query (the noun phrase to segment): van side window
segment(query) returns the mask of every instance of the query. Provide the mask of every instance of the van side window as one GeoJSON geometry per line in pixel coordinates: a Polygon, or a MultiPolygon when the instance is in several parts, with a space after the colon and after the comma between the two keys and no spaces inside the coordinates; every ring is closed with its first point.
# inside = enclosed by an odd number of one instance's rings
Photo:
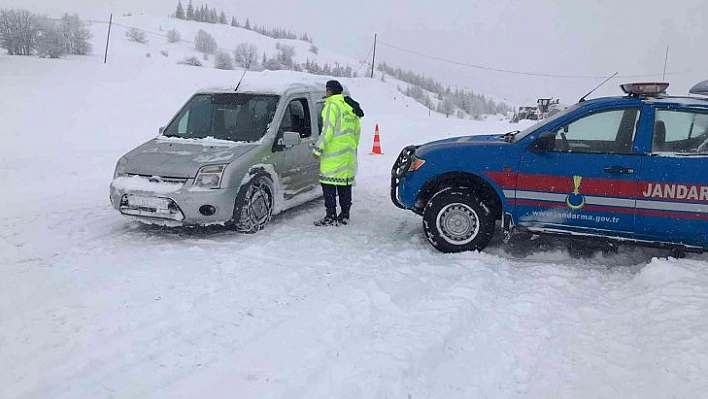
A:
{"type": "Polygon", "coordinates": [[[312,136],[312,130],[310,113],[307,99],[303,98],[291,100],[286,109],[280,124],[279,133],[287,131],[293,131],[299,133],[301,138],[307,138],[312,136]]]}

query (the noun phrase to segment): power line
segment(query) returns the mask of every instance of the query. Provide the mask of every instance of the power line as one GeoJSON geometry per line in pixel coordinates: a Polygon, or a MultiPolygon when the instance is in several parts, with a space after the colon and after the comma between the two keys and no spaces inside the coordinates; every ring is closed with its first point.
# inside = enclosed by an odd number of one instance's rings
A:
{"type": "MultiPolygon", "coordinates": [[[[475,64],[461,62],[431,55],[393,45],[379,40],[379,43],[385,46],[401,51],[410,53],[419,56],[443,62],[482,70],[520,75],[542,77],[546,77],[572,79],[603,79],[608,76],[578,75],[552,74],[530,72],[496,68],[475,64]]],[[[623,75],[616,76],[619,78],[641,78],[662,76],[662,74],[623,75]]],[[[667,73],[664,75],[679,75],[689,73],[690,71],[667,73]]]]}

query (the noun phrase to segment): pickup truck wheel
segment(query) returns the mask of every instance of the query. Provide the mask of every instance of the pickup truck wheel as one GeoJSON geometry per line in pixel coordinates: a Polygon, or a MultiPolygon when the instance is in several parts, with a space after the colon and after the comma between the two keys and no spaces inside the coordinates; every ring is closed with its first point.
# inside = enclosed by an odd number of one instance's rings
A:
{"type": "Polygon", "coordinates": [[[253,234],[262,229],[269,223],[272,217],[274,201],[273,196],[273,192],[270,180],[262,176],[260,177],[255,177],[242,191],[237,197],[235,207],[234,214],[232,222],[236,230],[243,233],[253,234]]]}
{"type": "Polygon", "coordinates": [[[491,212],[491,208],[485,200],[471,193],[448,190],[434,196],[427,204],[423,213],[423,225],[428,241],[438,250],[445,253],[480,250],[487,246],[493,236],[495,225],[495,220],[491,212]]]}

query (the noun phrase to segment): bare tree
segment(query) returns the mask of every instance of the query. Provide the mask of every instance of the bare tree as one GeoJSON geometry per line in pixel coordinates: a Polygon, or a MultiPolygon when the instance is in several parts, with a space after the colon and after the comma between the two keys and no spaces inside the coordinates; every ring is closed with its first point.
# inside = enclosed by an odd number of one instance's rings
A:
{"type": "Polygon", "coordinates": [[[181,34],[175,29],[170,29],[172,30],[167,31],[166,35],[168,44],[169,43],[176,43],[180,41],[181,39],[181,34]]]}
{"type": "Polygon", "coordinates": [[[213,54],[217,48],[217,44],[214,38],[209,34],[203,30],[200,29],[197,33],[194,40],[196,49],[201,52],[207,54],[213,54]]]}
{"type": "Polygon", "coordinates": [[[67,46],[67,40],[63,33],[62,27],[58,24],[56,22],[45,19],[40,33],[37,38],[37,52],[40,57],[59,58],[66,54],[67,46]]]}
{"type": "Polygon", "coordinates": [[[131,28],[126,32],[126,36],[130,42],[131,41],[138,43],[144,44],[148,43],[147,37],[145,32],[139,29],[135,28],[131,28]]]}
{"type": "Polygon", "coordinates": [[[7,49],[9,55],[31,55],[36,48],[36,42],[41,30],[41,20],[34,14],[25,10],[0,10],[0,47],[7,49]]]}
{"type": "Polygon", "coordinates": [[[82,22],[76,14],[70,16],[69,14],[64,14],[60,23],[61,32],[65,39],[66,49],[66,54],[85,55],[92,53],[92,46],[89,40],[93,35],[85,26],[84,22],[82,22]]]}
{"type": "Polygon", "coordinates": [[[226,52],[221,51],[216,54],[214,61],[214,68],[218,69],[227,70],[233,70],[234,66],[232,58],[230,54],[226,52]]]}
{"type": "Polygon", "coordinates": [[[248,43],[240,43],[236,48],[234,52],[234,58],[237,65],[244,67],[249,66],[253,66],[257,63],[258,53],[258,49],[255,45],[248,43]]]}

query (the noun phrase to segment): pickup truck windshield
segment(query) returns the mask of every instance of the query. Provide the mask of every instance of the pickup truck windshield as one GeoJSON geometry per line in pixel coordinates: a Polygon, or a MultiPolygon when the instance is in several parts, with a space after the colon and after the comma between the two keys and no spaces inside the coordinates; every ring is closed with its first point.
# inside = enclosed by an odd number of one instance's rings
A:
{"type": "Polygon", "coordinates": [[[197,139],[210,137],[218,139],[240,142],[252,142],[259,141],[266,131],[273,117],[279,100],[279,96],[242,93],[215,93],[211,94],[198,94],[193,96],[166,128],[163,135],[167,137],[175,137],[197,139]]]}

